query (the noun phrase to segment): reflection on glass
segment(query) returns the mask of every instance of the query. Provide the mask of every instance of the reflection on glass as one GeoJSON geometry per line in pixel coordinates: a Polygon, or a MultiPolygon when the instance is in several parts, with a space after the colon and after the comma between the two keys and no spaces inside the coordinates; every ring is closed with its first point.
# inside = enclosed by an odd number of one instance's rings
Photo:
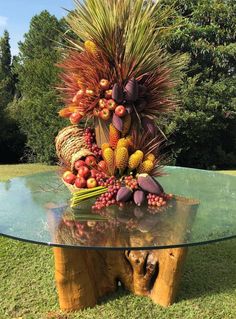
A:
{"type": "Polygon", "coordinates": [[[236,177],[198,170],[172,167],[166,167],[167,176],[161,177],[161,182],[167,193],[173,193],[179,196],[169,202],[168,206],[160,211],[152,211],[145,206],[140,208],[130,204],[121,209],[115,206],[102,211],[100,215],[94,213],[91,208],[93,201],[83,203],[78,211],[72,211],[69,207],[70,194],[61,181],[59,177],[55,172],[36,174],[31,176],[15,178],[5,183],[0,183],[0,234],[34,242],[55,245],[114,248],[155,247],[174,245],[183,245],[196,244],[236,236],[236,177]]]}

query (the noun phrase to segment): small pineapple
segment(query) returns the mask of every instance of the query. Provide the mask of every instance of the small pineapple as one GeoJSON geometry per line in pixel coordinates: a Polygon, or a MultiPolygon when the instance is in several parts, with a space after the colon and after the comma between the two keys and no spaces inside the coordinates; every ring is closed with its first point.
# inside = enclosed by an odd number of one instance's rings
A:
{"type": "Polygon", "coordinates": [[[122,134],[123,137],[127,135],[129,132],[131,125],[131,116],[132,115],[128,114],[124,117],[123,127],[122,134]]]}
{"type": "Polygon", "coordinates": [[[155,161],[155,155],[152,153],[148,153],[150,154],[146,155],[144,159],[147,160],[149,160],[153,162],[155,161]]]}
{"type": "Polygon", "coordinates": [[[144,155],[142,151],[138,150],[135,153],[130,156],[129,161],[129,168],[132,170],[136,169],[141,163],[143,159],[144,155]]]}
{"type": "Polygon", "coordinates": [[[126,137],[126,139],[129,144],[129,146],[132,146],[133,145],[133,141],[131,136],[130,135],[126,137]]]}
{"type": "Polygon", "coordinates": [[[125,170],[128,165],[129,156],[128,151],[126,147],[119,147],[116,149],[115,160],[115,165],[118,169],[123,170],[125,170]]]}
{"type": "Polygon", "coordinates": [[[130,144],[129,145],[129,141],[125,138],[121,138],[121,140],[120,138],[117,144],[117,148],[121,147],[125,147],[128,148],[130,144]]]}
{"type": "Polygon", "coordinates": [[[139,171],[137,172],[141,174],[144,173],[149,173],[153,170],[154,166],[154,162],[150,160],[146,160],[142,162],[139,166],[137,171],[139,171]]]}
{"type": "Polygon", "coordinates": [[[103,153],[105,149],[110,147],[111,146],[107,143],[103,143],[101,147],[102,151],[102,153],[103,153]]]}
{"type": "Polygon", "coordinates": [[[113,124],[110,124],[109,129],[109,140],[110,144],[109,142],[111,148],[115,149],[119,140],[120,136],[120,132],[115,128],[113,124]]]}
{"type": "Polygon", "coordinates": [[[109,147],[105,149],[103,153],[103,158],[107,165],[109,173],[112,174],[114,169],[114,151],[109,147]]]}

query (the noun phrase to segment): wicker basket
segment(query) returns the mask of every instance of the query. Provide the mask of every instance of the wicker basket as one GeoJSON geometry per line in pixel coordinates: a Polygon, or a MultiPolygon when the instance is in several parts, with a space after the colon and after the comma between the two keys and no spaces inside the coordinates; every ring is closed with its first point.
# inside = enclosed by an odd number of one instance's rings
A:
{"type": "Polygon", "coordinates": [[[59,132],[55,140],[56,148],[56,152],[59,159],[62,163],[69,167],[70,167],[73,172],[75,160],[76,161],[88,155],[92,155],[93,153],[89,151],[89,150],[85,148],[85,142],[83,136],[83,129],[78,128],[78,126],[74,125],[66,127],[59,132]]]}
{"type": "Polygon", "coordinates": [[[72,194],[79,191],[81,189],[78,188],[74,185],[67,183],[64,181],[63,182],[68,189],[72,194]]]}

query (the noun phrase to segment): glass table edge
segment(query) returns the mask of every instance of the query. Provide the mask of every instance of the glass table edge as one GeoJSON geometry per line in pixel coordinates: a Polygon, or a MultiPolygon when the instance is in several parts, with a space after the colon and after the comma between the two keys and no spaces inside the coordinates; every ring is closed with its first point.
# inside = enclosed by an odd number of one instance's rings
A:
{"type": "Polygon", "coordinates": [[[119,246],[121,247],[97,246],[80,246],[72,245],[58,244],[50,242],[44,242],[36,241],[28,239],[24,239],[13,236],[0,233],[0,237],[1,236],[5,238],[16,240],[20,242],[27,243],[36,244],[42,246],[52,247],[63,248],[86,250],[111,250],[115,251],[136,250],[142,251],[143,250],[159,250],[168,249],[185,248],[197,246],[201,246],[211,244],[228,240],[235,239],[236,235],[233,235],[225,237],[221,237],[216,239],[208,240],[200,242],[196,242],[180,244],[161,246],[156,246],[134,247],[127,247],[119,246]]]}

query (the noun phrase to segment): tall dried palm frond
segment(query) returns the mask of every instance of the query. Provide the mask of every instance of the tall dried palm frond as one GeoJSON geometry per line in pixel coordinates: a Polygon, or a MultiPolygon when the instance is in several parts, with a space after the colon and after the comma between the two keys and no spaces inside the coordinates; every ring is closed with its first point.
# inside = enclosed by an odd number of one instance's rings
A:
{"type": "MultiPolygon", "coordinates": [[[[150,0],[90,0],[82,1],[74,0],[77,9],[68,14],[67,21],[71,29],[76,35],[78,39],[77,41],[70,39],[69,40],[73,47],[78,49],[79,51],[83,50],[83,42],[90,40],[94,42],[103,53],[111,67],[114,67],[115,72],[121,83],[125,83],[132,77],[136,78],[145,74],[152,73],[161,65],[165,64],[168,67],[174,67],[173,63],[171,64],[170,58],[161,48],[160,43],[162,39],[174,26],[165,26],[165,22],[171,17],[174,11],[172,6],[162,7],[159,1],[154,2],[150,0]]],[[[179,62],[182,57],[179,56],[179,62]]]]}

